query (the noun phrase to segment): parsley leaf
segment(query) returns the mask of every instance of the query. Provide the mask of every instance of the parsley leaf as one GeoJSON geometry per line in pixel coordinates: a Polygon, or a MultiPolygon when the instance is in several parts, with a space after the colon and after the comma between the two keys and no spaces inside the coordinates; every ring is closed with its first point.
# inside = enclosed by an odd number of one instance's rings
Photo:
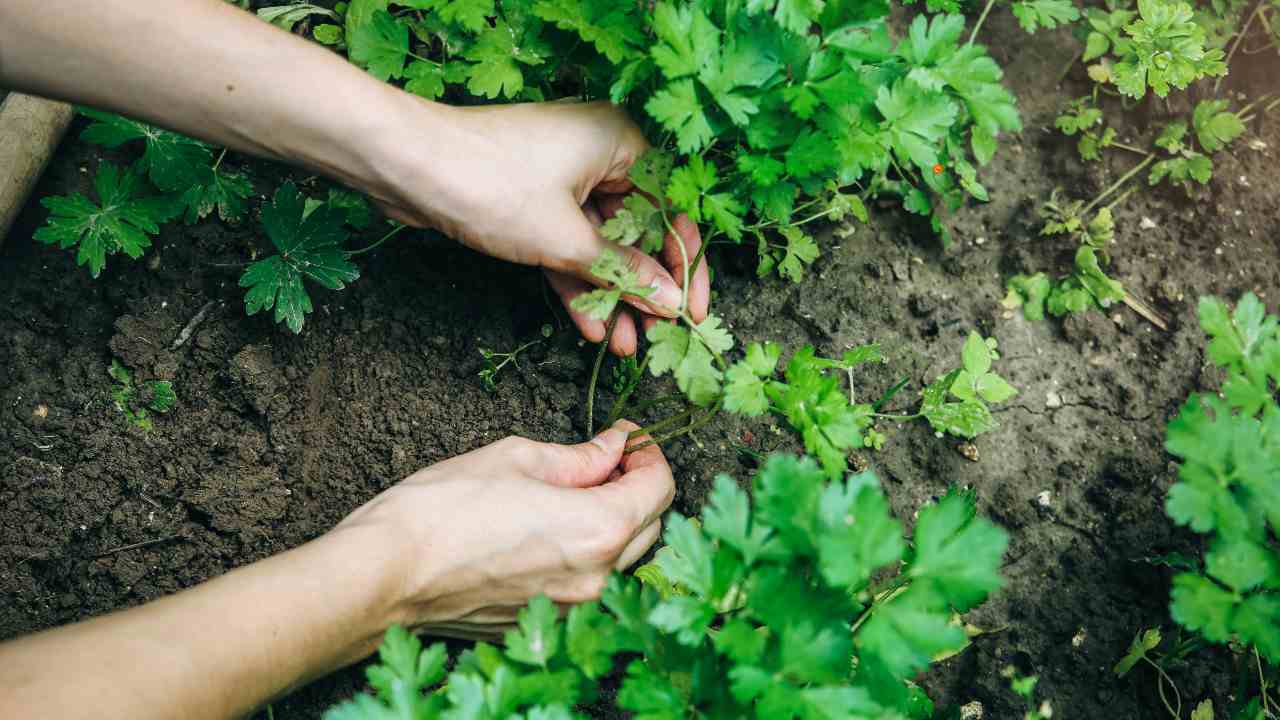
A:
{"type": "Polygon", "coordinates": [[[545,668],[558,651],[561,640],[561,628],[557,625],[558,614],[555,606],[546,595],[539,595],[530,601],[529,605],[518,613],[518,629],[506,632],[507,656],[516,661],[545,668]]]}
{"type": "Polygon", "coordinates": [[[1012,11],[1024,30],[1029,33],[1033,33],[1041,27],[1050,29],[1076,21],[1080,16],[1079,12],[1070,0],[1021,0],[1012,4],[1012,11]]]}
{"type": "Polygon", "coordinates": [[[138,196],[141,179],[136,167],[122,171],[112,163],[104,161],[99,164],[95,180],[97,204],[77,191],[69,195],[42,198],[41,204],[51,212],[46,225],[34,232],[34,238],[47,245],[58,244],[63,250],[77,245],[76,265],[87,265],[92,277],[97,278],[105,266],[107,257],[120,251],[132,258],[138,259],[151,244],[150,236],[159,232],[159,225],[174,215],[172,203],[165,198],[138,196]]]}
{"type": "Polygon", "coordinates": [[[303,282],[303,278],[308,278],[329,289],[339,290],[359,277],[359,271],[349,260],[340,246],[347,236],[342,224],[342,211],[327,204],[304,216],[305,200],[290,181],[277,190],[272,202],[261,209],[263,226],[279,253],[251,264],[240,278],[239,285],[248,289],[245,296],[246,312],[251,316],[262,310],[275,308],[275,322],[284,322],[295,333],[301,332],[306,314],[312,311],[312,304],[303,282]]]}
{"type": "Polygon", "coordinates": [[[643,298],[653,293],[656,289],[642,284],[637,273],[628,266],[620,254],[612,251],[605,251],[600,254],[590,267],[590,273],[613,287],[595,290],[580,295],[571,302],[571,309],[597,319],[607,320],[624,294],[632,295],[643,298]]]}
{"type": "Polygon", "coordinates": [[[694,222],[701,222],[704,217],[712,221],[718,229],[734,240],[741,239],[742,233],[743,215],[746,209],[729,193],[712,193],[719,181],[715,165],[704,160],[702,156],[694,155],[685,166],[674,169],[666,194],[676,207],[685,211],[694,222]]]}
{"type": "Polygon", "coordinates": [[[712,405],[720,396],[722,373],[716,366],[714,353],[722,353],[732,348],[733,337],[721,328],[719,319],[710,314],[693,332],[682,326],[668,322],[657,323],[645,334],[651,345],[649,352],[649,370],[656,378],[669,371],[673,373],[679,388],[694,404],[705,407],[712,405]]]}
{"type": "Polygon", "coordinates": [[[1200,144],[1206,152],[1213,153],[1224,148],[1245,131],[1245,126],[1238,115],[1226,110],[1229,104],[1227,100],[1207,100],[1199,103],[1193,113],[1193,126],[1200,144]]]}

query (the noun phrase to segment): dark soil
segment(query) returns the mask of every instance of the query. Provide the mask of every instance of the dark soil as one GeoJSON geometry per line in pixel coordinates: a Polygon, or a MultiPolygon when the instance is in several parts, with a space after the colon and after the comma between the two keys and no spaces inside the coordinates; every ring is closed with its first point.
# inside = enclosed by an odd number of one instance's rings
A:
{"type": "MultiPolygon", "coordinates": [[[[405,238],[363,258],[363,278],[343,293],[312,291],[317,307],[300,337],[244,312],[236,279],[251,250],[265,245],[254,224],[169,226],[145,261],[113,260],[97,282],[74,266],[72,254],[30,241],[45,212],[32,203],[0,252],[0,640],[154,599],[314,538],[370,497],[413,470],[514,433],[550,441],[576,441],[584,435],[585,388],[594,350],[577,339],[534,272],[493,261],[439,240],[405,238]],[[131,427],[113,407],[106,367],[113,357],[147,378],[172,379],[180,403],[149,432],[131,427]],[[478,378],[481,347],[506,351],[539,336],[544,323],[558,328],[485,392],[478,378]],[[169,350],[181,330],[208,302],[213,305],[186,345],[169,350]]],[[[1066,715],[1087,718],[1164,718],[1152,674],[1139,670],[1119,681],[1109,671],[1139,629],[1168,625],[1168,570],[1142,558],[1198,547],[1190,534],[1174,529],[1161,508],[1175,468],[1162,447],[1163,427],[1189,392],[1214,386],[1193,312],[1198,295],[1259,292],[1272,309],[1280,293],[1280,194],[1275,177],[1280,121],[1259,118],[1232,150],[1216,156],[1215,181],[1191,200],[1179,189],[1142,190],[1118,207],[1114,274],[1171,320],[1166,333],[1123,307],[1059,321],[1031,323],[999,306],[1004,279],[1017,272],[1065,271],[1074,248],[1062,239],[1040,238],[1035,208],[1058,185],[1071,197],[1088,198],[1132,166],[1136,158],[1116,150],[1101,164],[1083,165],[1051,122],[1063,100],[1086,90],[1080,67],[1056,85],[1077,46],[1062,32],[1026,39],[1007,16],[997,13],[985,35],[1022,107],[1026,130],[1006,144],[983,177],[993,202],[960,212],[954,248],[945,251],[898,210],[887,207],[847,237],[832,228],[814,272],[800,284],[754,278],[752,252],[715,248],[717,306],[739,339],[815,345],[824,355],[873,340],[882,343],[890,363],[860,371],[855,380],[873,397],[906,375],[915,389],[956,363],[964,337],[973,328],[1000,340],[999,369],[1022,393],[997,411],[1002,428],[976,441],[976,462],[921,423],[885,427],[887,447],[863,458],[880,473],[900,518],[955,483],[976,488],[983,512],[1011,531],[1006,588],[968,619],[991,632],[923,678],[940,706],[981,702],[989,719],[1022,716],[999,671],[1009,663],[1041,677],[1038,693],[1066,715]]],[[[796,448],[790,434],[774,423],[721,420],[667,447],[679,487],[675,510],[697,513],[717,473],[748,477],[751,453],[796,448]]],[[[1237,659],[1224,649],[1207,649],[1171,670],[1186,699],[1228,703],[1237,659]]],[[[310,718],[363,686],[359,668],[337,674],[274,704],[276,718],[310,718]]],[[[85,189],[100,152],[69,140],[35,195],[85,189]]],[[[1119,136],[1132,144],[1146,144],[1167,108],[1153,101],[1128,114],[1119,136]]],[[[1278,68],[1234,67],[1231,91],[1261,92],[1278,68]]],[[[253,164],[260,181],[278,171],[253,164]]],[[[1185,97],[1168,110],[1187,111],[1185,97]]]]}

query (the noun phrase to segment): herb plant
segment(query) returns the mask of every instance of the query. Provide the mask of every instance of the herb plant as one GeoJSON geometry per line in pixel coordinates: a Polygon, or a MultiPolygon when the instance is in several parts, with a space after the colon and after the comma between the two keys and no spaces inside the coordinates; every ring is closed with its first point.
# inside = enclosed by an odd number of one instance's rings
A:
{"type": "MultiPolygon", "coordinates": [[[[1220,394],[1193,393],[1167,428],[1166,449],[1180,459],[1178,478],[1167,497],[1166,512],[1177,523],[1209,537],[1204,570],[1178,573],[1172,582],[1171,613],[1175,621],[1213,642],[1237,642],[1255,656],[1261,674],[1262,663],[1280,664],[1280,548],[1276,541],[1280,519],[1280,404],[1277,400],[1280,369],[1280,321],[1268,314],[1259,299],[1250,292],[1242,297],[1233,312],[1217,298],[1202,298],[1199,307],[1200,324],[1211,339],[1206,354],[1227,375],[1220,394]]],[[[1264,683],[1259,704],[1266,714],[1280,710],[1280,702],[1269,696],[1264,683]]]]}
{"type": "Polygon", "coordinates": [[[43,198],[40,203],[51,212],[45,226],[35,231],[34,238],[45,244],[57,244],[62,248],[77,247],[76,263],[87,266],[91,275],[97,278],[105,266],[107,257],[121,252],[135,259],[141,257],[151,244],[151,237],[159,232],[159,225],[173,215],[172,205],[166,198],[141,194],[140,177],[136,169],[122,169],[104,160],[99,164],[95,178],[97,203],[77,191],[69,195],[43,198]]]}
{"type": "Polygon", "coordinates": [[[426,648],[400,627],[388,631],[378,663],[367,671],[373,694],[360,696],[328,711],[326,720],[368,720],[388,718],[581,718],[575,707],[596,700],[597,681],[616,667],[626,668],[616,705],[638,718],[803,718],[898,719],[932,717],[932,702],[910,679],[937,657],[964,649],[969,639],[955,616],[977,605],[1002,584],[998,571],[1007,540],[1002,530],[976,516],[972,494],[956,490],[920,510],[910,545],[871,473],[833,479],[809,459],[775,455],[757,473],[751,498],[728,476],[718,477],[700,524],[676,514],[670,515],[656,566],[672,590],[665,595],[632,577],[611,577],[600,602],[576,605],[561,623],[551,601],[541,596],[520,612],[518,628],[507,634],[505,651],[482,643],[462,654],[446,677],[446,649],[439,643],[426,648]]]}
{"type": "MultiPolygon", "coordinates": [[[[960,41],[965,21],[960,15],[915,18],[908,37],[897,43],[887,33],[888,3],[707,2],[687,4],[604,3],[597,0],[405,0],[356,0],[344,15],[350,58],[381,80],[403,81],[408,91],[453,101],[606,98],[629,107],[658,147],[679,153],[678,161],[648,193],[651,203],[635,197],[608,229],[615,239],[650,250],[662,243],[655,210],[683,212],[736,243],[750,237],[768,246],[794,244],[795,231],[811,214],[834,214],[830,185],[856,187],[859,200],[881,195],[900,196],[909,210],[926,216],[945,240],[945,215],[961,207],[966,194],[984,200],[974,168],[993,156],[999,133],[1021,129],[1012,97],[999,83],[1001,72],[982,46],[960,41]],[[760,239],[775,232],[784,235],[781,242],[760,239]]],[[[799,256],[792,263],[771,265],[796,280],[799,256]]]]}
{"type": "Polygon", "coordinates": [[[134,425],[145,430],[153,430],[153,422],[148,411],[164,414],[171,410],[177,399],[170,381],[153,380],[140,383],[136,383],[127,369],[117,360],[113,360],[108,370],[108,374],[115,382],[112,395],[116,408],[134,425]]]}

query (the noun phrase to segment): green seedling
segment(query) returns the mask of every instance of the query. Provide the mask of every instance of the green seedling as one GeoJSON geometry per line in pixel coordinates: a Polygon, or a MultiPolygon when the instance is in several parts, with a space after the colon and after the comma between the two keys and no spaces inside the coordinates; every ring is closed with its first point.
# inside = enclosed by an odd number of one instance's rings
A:
{"type": "Polygon", "coordinates": [[[1203,568],[1178,573],[1173,580],[1170,610],[1173,620],[1212,643],[1232,643],[1252,655],[1258,671],[1257,717],[1273,716],[1280,708],[1267,669],[1280,662],[1280,547],[1275,540],[1280,526],[1280,497],[1275,480],[1280,472],[1280,320],[1268,314],[1260,299],[1248,292],[1232,310],[1218,298],[1205,297],[1199,303],[1199,322],[1210,339],[1206,356],[1227,374],[1220,393],[1198,393],[1191,395],[1167,428],[1166,449],[1180,460],[1177,482],[1171,488],[1164,508],[1173,522],[1208,536],[1203,568]]]}
{"type": "Polygon", "coordinates": [[[155,380],[138,383],[134,382],[130,373],[118,360],[113,359],[108,371],[109,376],[116,382],[112,394],[116,408],[134,425],[145,430],[152,430],[154,426],[148,410],[156,413],[165,414],[171,410],[177,399],[170,381],[159,381],[155,380]]]}
{"type": "Polygon", "coordinates": [[[477,374],[485,390],[492,392],[496,390],[498,378],[503,368],[509,364],[518,369],[519,367],[518,356],[527,349],[541,342],[552,335],[554,329],[549,325],[543,325],[541,329],[542,337],[529,341],[509,352],[497,352],[483,347],[478,350],[485,362],[485,366],[477,374]]]}
{"type": "Polygon", "coordinates": [[[1038,676],[1021,676],[1013,665],[1004,667],[1001,674],[1009,680],[1011,690],[1023,700],[1027,707],[1022,720],[1050,720],[1053,716],[1052,704],[1047,700],[1043,701],[1037,706],[1034,699],[1035,689],[1039,680],[1038,676]]]}
{"type": "Polygon", "coordinates": [[[641,718],[931,718],[933,703],[911,679],[937,658],[962,650],[970,640],[955,615],[972,609],[1003,583],[998,570],[1008,541],[1004,532],[976,514],[972,493],[954,492],[920,509],[909,549],[902,523],[894,518],[876,477],[871,472],[833,480],[811,459],[775,454],[755,477],[750,495],[727,475],[717,478],[700,522],[673,513],[665,520],[665,545],[641,574],[648,578],[612,576],[600,601],[573,606],[562,621],[551,600],[541,595],[519,612],[517,626],[505,636],[505,649],[481,642],[450,663],[443,643],[426,647],[399,626],[387,632],[377,663],[366,671],[372,691],[327,711],[325,720],[381,720],[392,717],[573,719],[574,708],[596,697],[600,680],[616,670],[621,684],[613,698],[617,710],[641,718]]]}

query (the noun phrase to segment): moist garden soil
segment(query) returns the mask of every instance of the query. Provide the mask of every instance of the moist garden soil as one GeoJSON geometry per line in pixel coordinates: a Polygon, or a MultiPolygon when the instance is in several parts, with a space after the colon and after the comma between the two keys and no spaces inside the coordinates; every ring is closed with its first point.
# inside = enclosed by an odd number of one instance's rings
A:
{"type": "MultiPolygon", "coordinates": [[[[244,311],[237,278],[251,254],[268,248],[255,223],[167,226],[144,261],[114,260],[96,282],[67,253],[30,240],[46,213],[33,201],[0,251],[0,641],[152,600],[317,537],[357,506],[414,470],[512,434],[571,443],[586,435],[585,394],[595,347],[580,342],[535,271],[497,262],[424,234],[405,237],[361,258],[363,277],[343,293],[312,290],[316,308],[299,337],[244,311]],[[142,379],[172,379],[179,404],[149,432],[132,427],[114,407],[106,368],[115,357],[142,379]],[[481,347],[504,352],[541,336],[545,324],[555,330],[504,369],[491,393],[480,382],[481,347]],[[171,349],[180,332],[203,309],[206,314],[184,345],[171,349]]],[[[920,387],[956,364],[965,335],[974,328],[1000,342],[998,369],[1021,393],[996,411],[1002,427],[968,446],[937,436],[922,422],[883,425],[887,446],[855,458],[879,472],[897,514],[909,523],[915,508],[957,483],[975,488],[983,512],[1010,531],[1005,588],[966,619],[988,632],[921,679],[943,707],[980,702],[988,719],[1022,716],[999,671],[1009,664],[1041,677],[1037,697],[1051,700],[1060,715],[1081,718],[1162,718],[1155,677],[1143,668],[1120,680],[1110,671],[1138,629],[1169,625],[1167,601],[1171,570],[1146,558],[1198,549],[1194,535],[1174,528],[1162,508],[1176,468],[1162,447],[1165,425],[1189,392],[1217,387],[1194,315],[1197,296],[1258,292],[1273,311],[1280,296],[1280,119],[1260,118],[1216,163],[1213,183],[1190,199],[1179,189],[1141,189],[1118,207],[1113,274],[1170,321],[1164,332],[1124,307],[1035,324],[1000,306],[1004,280],[1017,272],[1066,271],[1075,247],[1063,238],[1041,238],[1035,209],[1056,186],[1075,198],[1090,198],[1138,161],[1122,151],[1085,167],[1051,122],[1065,99],[1088,91],[1081,66],[1066,71],[1078,46],[1062,31],[1028,38],[1001,12],[983,33],[1020,103],[1027,128],[1006,143],[983,177],[993,202],[960,211],[954,247],[944,251],[922,226],[891,205],[873,209],[872,225],[822,231],[822,255],[802,283],[756,279],[751,249],[716,245],[708,255],[715,271],[716,305],[740,341],[771,340],[833,356],[858,343],[881,342],[889,362],[855,372],[855,392],[872,399],[905,376],[911,383],[893,405],[906,412],[920,387]]],[[[665,447],[678,487],[674,510],[696,515],[719,472],[747,481],[760,453],[799,449],[793,435],[776,420],[721,419],[665,447]]],[[[1187,701],[1230,702],[1241,657],[1210,647],[1169,668],[1187,701]]],[[[326,678],[273,704],[275,718],[311,718],[364,686],[360,666],[326,678]]],[[[63,145],[35,197],[86,189],[102,151],[71,140],[63,145]]],[[[1147,144],[1162,117],[1192,107],[1185,94],[1168,104],[1153,99],[1124,115],[1120,139],[1147,144]]],[[[1223,92],[1263,92],[1280,63],[1257,57],[1236,64],[1223,92]]],[[[273,188],[282,170],[248,162],[261,193],[273,188]]],[[[660,395],[670,388],[648,378],[641,393],[660,395]]],[[[615,716],[602,702],[592,714],[615,716]]]]}

